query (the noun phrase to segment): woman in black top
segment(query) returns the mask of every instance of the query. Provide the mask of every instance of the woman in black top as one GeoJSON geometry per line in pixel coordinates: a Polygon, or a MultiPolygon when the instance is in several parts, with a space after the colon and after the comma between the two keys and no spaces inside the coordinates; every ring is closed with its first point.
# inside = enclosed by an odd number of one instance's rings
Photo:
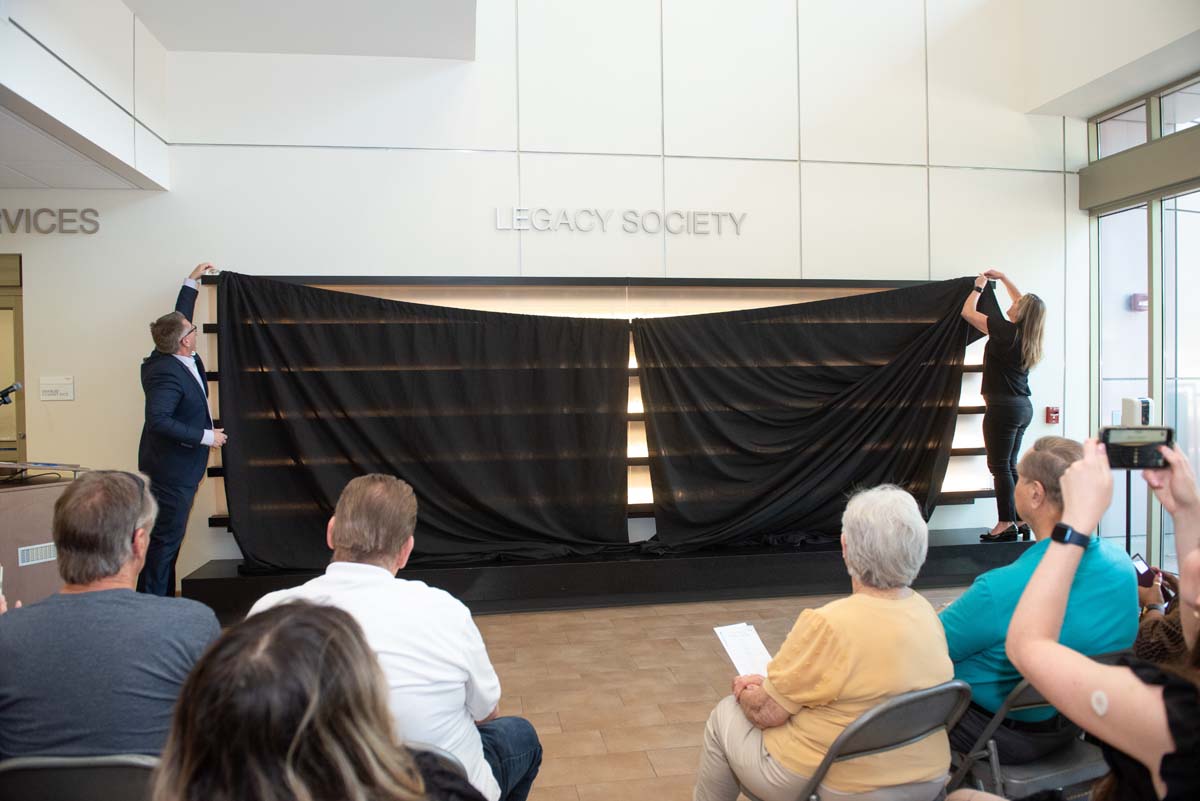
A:
{"type": "MultiPolygon", "coordinates": [[[[1112,473],[1102,444],[1090,439],[1085,445],[1084,456],[1067,470],[1060,482],[1064,499],[1062,523],[1074,531],[1055,533],[1025,589],[1008,628],[1006,650],[1015,667],[1063,714],[1101,742],[1111,773],[1092,788],[1091,801],[1194,801],[1200,798],[1200,498],[1191,468],[1180,448],[1161,448],[1168,468],[1143,471],[1144,478],[1173,519],[1180,566],[1181,621],[1188,652],[1184,660],[1161,667],[1127,656],[1117,665],[1105,665],[1058,643],[1070,588],[1093,532],[1112,498],[1112,473]]],[[[994,795],[959,790],[948,801],[998,801],[994,795]]]]}
{"type": "Polygon", "coordinates": [[[983,432],[989,470],[993,477],[999,521],[980,540],[998,542],[1015,540],[1020,532],[1027,540],[1030,535],[1028,526],[1020,526],[1014,500],[1014,492],[1017,482],[1017,464],[1022,437],[1032,418],[1028,373],[1041,359],[1045,309],[1043,301],[1034,294],[1022,294],[1002,272],[992,269],[978,276],[973,290],[963,304],[962,315],[965,320],[988,337],[984,357],[982,392],[986,406],[983,422],[983,432]],[[977,310],[978,301],[989,278],[999,280],[1004,284],[1012,303],[1006,315],[987,315],[977,310]]]}

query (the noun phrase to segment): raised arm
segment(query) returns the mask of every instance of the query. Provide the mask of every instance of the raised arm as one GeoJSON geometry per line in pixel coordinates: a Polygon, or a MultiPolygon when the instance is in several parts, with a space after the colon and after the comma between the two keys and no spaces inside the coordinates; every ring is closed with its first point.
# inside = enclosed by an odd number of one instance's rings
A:
{"type": "Polygon", "coordinates": [[[975,281],[975,287],[964,301],[960,316],[971,325],[984,334],[988,334],[988,317],[976,308],[984,286],[988,280],[984,274],[980,274],[975,281]]]}
{"type": "Polygon", "coordinates": [[[1143,471],[1143,477],[1164,507],[1172,516],[1175,526],[1176,548],[1180,566],[1179,588],[1181,608],[1181,621],[1185,640],[1189,648],[1194,648],[1200,632],[1200,540],[1200,499],[1193,470],[1177,443],[1173,448],[1159,447],[1169,467],[1163,469],[1143,471]]]}
{"type": "Polygon", "coordinates": [[[1002,282],[1012,302],[1015,303],[1022,297],[1022,294],[1012,281],[1001,271],[994,269],[989,269],[983,273],[989,279],[998,280],[1002,282]]]}
{"type": "MultiPolygon", "coordinates": [[[[1127,667],[1104,666],[1058,642],[1071,585],[1085,549],[1079,546],[1052,541],[1025,589],[1010,624],[1006,643],[1009,659],[1056,708],[1082,728],[1142,762],[1156,778],[1161,758],[1175,748],[1168,726],[1161,688],[1145,684],[1127,667]]],[[[1083,459],[1073,464],[1061,478],[1064,507],[1062,522],[1085,536],[1094,530],[1112,497],[1112,477],[1103,446],[1093,439],[1085,443],[1083,459]]]]}

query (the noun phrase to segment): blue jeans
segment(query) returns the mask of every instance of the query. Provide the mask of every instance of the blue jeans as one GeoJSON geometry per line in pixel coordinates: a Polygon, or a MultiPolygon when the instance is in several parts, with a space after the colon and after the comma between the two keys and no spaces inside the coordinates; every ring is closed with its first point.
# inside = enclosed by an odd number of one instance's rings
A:
{"type": "Polygon", "coordinates": [[[535,729],[526,719],[518,717],[500,717],[478,726],[482,741],[484,756],[489,765],[500,788],[500,801],[525,801],[540,767],[542,756],[542,748],[535,729]]]}

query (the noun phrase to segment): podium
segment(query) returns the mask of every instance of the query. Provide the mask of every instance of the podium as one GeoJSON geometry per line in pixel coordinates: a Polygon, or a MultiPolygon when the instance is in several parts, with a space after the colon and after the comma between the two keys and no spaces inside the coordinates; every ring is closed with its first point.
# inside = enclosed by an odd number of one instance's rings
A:
{"type": "Polygon", "coordinates": [[[10,607],[19,599],[26,605],[42,599],[56,592],[62,584],[58,571],[53,545],[52,524],[54,505],[76,474],[85,470],[77,465],[57,465],[14,463],[0,463],[0,470],[11,474],[0,481],[0,562],[3,566],[3,590],[10,607]]]}

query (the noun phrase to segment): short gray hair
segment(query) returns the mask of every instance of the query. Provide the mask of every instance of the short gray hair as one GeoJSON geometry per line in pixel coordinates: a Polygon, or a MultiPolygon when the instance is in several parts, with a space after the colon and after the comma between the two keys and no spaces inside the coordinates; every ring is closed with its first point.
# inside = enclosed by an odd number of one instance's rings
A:
{"type": "Polygon", "coordinates": [[[859,492],[850,499],[842,518],[842,535],[847,571],[862,584],[878,589],[893,589],[910,585],[916,577],[926,558],[928,547],[928,528],[913,497],[896,485],[883,485],[859,492]]]}
{"type": "Polygon", "coordinates": [[[55,503],[53,519],[53,537],[57,550],[58,569],[63,580],[70,584],[87,584],[117,574],[132,556],[132,533],[137,529],[151,530],[157,514],[157,505],[149,490],[149,479],[142,474],[104,470],[83,473],[69,485],[55,503]]]}
{"type": "Polygon", "coordinates": [[[417,519],[418,503],[412,487],[401,479],[386,474],[368,474],[351,480],[342,491],[335,509],[332,539],[334,548],[352,561],[372,563],[382,560],[391,560],[400,554],[406,543],[413,535],[417,519]]]}
{"type": "Polygon", "coordinates": [[[150,331],[157,351],[166,354],[173,354],[179,349],[181,341],[187,330],[187,319],[181,312],[175,311],[162,316],[150,324],[150,331]]]}

